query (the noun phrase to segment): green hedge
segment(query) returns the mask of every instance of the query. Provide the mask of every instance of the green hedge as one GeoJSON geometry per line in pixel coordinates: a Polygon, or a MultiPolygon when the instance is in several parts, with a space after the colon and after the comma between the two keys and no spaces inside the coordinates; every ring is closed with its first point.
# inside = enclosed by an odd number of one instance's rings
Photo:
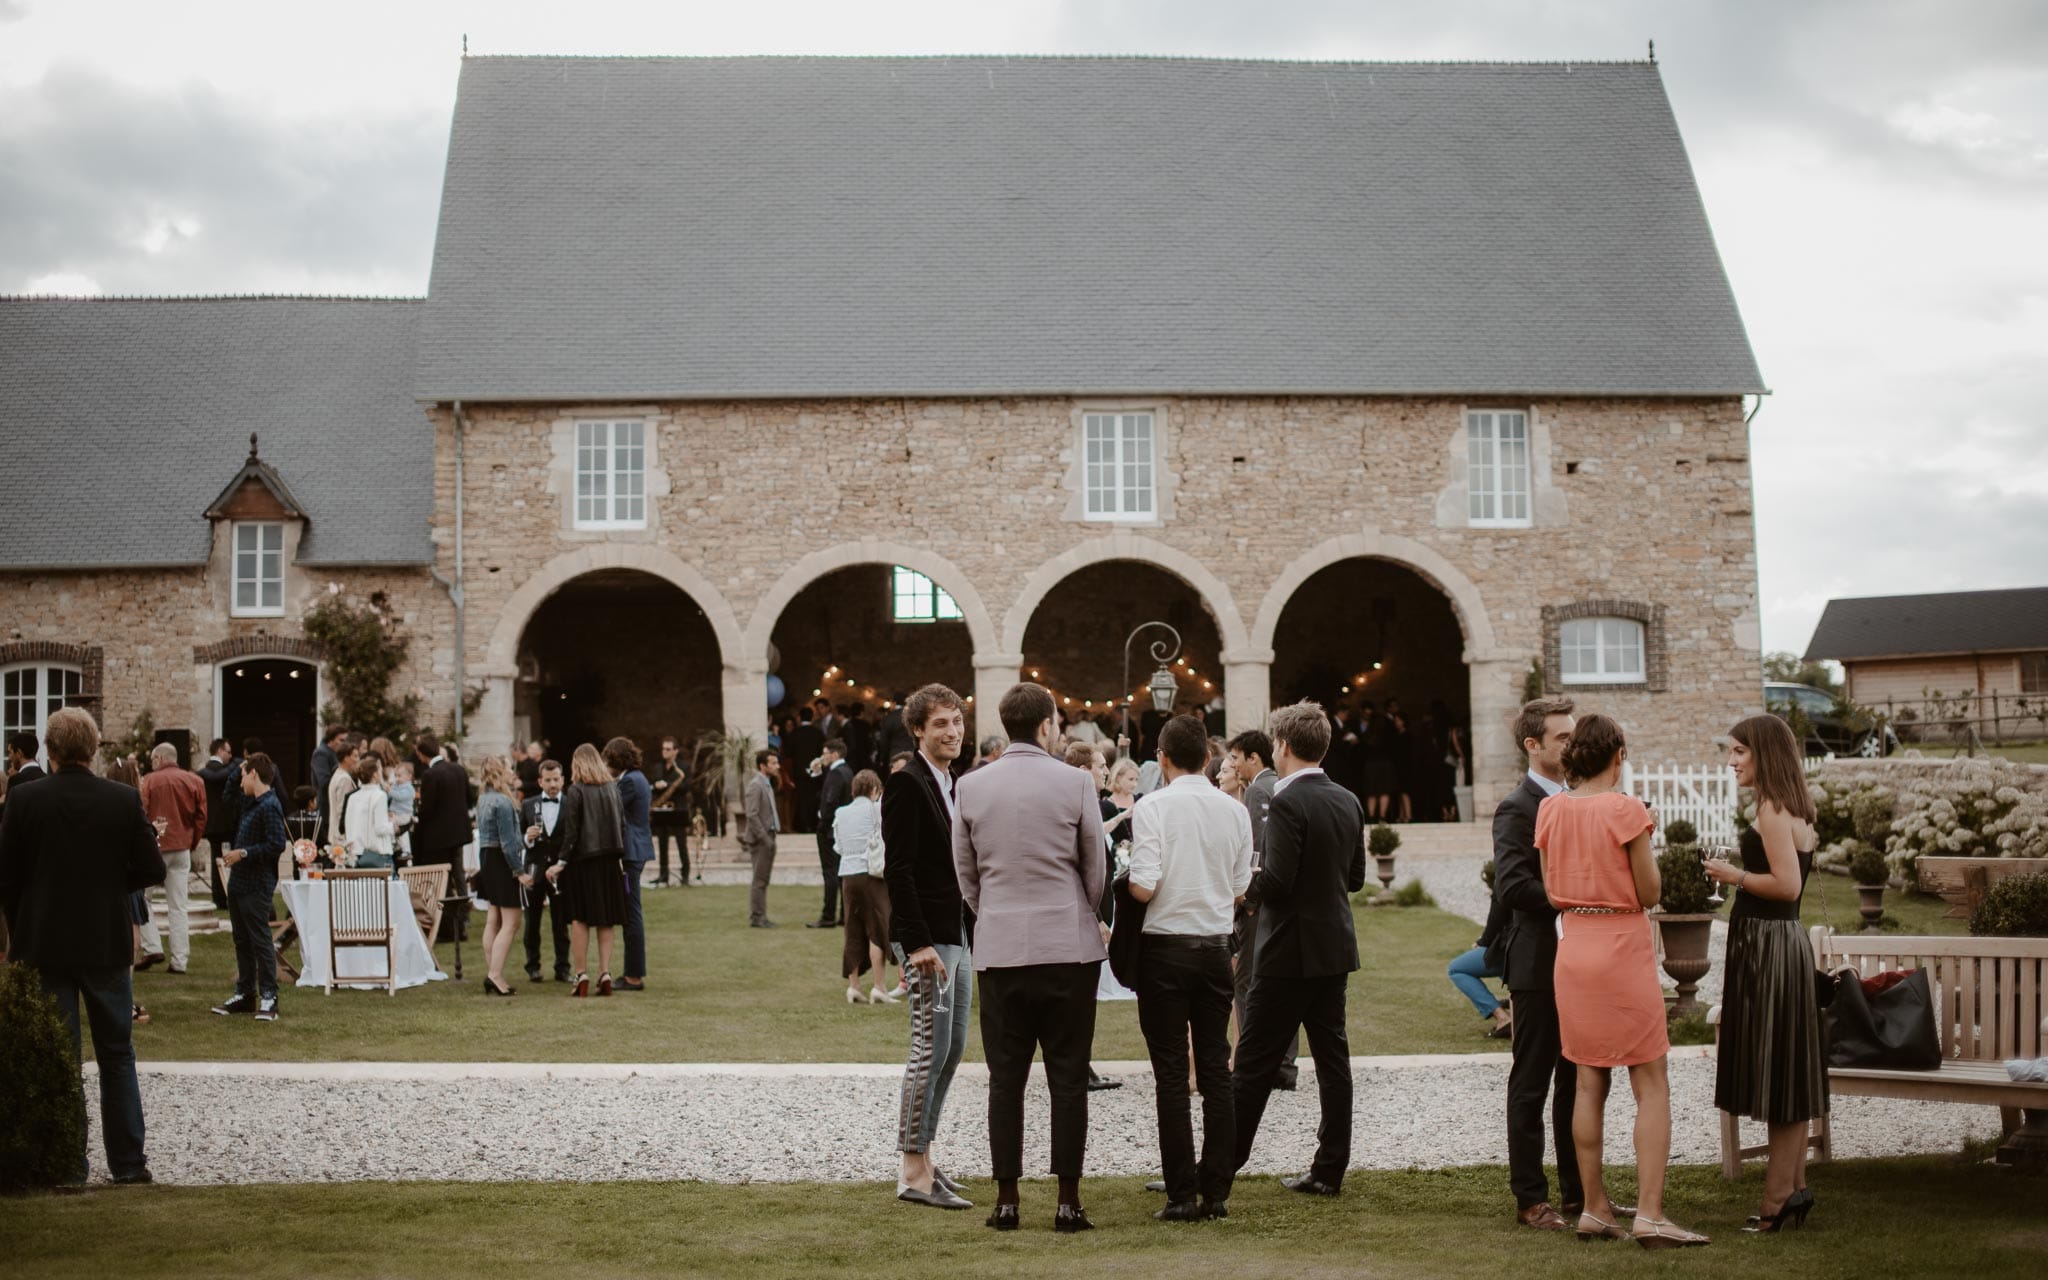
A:
{"type": "Polygon", "coordinates": [[[28,965],[0,963],[0,1100],[0,1191],[16,1191],[75,1182],[84,1163],[85,1129],[81,1074],[69,1035],[53,1000],[43,992],[39,975],[28,965]]]}

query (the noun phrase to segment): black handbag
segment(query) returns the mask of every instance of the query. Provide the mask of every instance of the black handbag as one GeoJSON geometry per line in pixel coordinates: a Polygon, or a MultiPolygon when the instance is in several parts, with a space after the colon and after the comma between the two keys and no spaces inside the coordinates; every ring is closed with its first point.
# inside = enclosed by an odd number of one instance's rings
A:
{"type": "Polygon", "coordinates": [[[1819,1008],[1823,1010],[1829,1009],[1835,1001],[1842,980],[1838,974],[1819,970],[1815,970],[1814,976],[1816,1000],[1819,1008]]]}
{"type": "Polygon", "coordinates": [[[1829,1066],[1840,1068],[1877,1068],[1901,1070],[1928,1070],[1938,1068],[1943,1060],[1936,1030],[1931,984],[1925,969],[1915,969],[1899,982],[1871,995],[1860,981],[1846,979],[1838,984],[1837,997],[1825,1015],[1829,1066]]]}
{"type": "Polygon", "coordinates": [[[1114,880],[1113,891],[1115,896],[1114,921],[1108,947],[1108,961],[1113,975],[1125,988],[1136,989],[1142,957],[1142,931],[1148,904],[1136,899],[1130,892],[1128,871],[1114,880]]]}

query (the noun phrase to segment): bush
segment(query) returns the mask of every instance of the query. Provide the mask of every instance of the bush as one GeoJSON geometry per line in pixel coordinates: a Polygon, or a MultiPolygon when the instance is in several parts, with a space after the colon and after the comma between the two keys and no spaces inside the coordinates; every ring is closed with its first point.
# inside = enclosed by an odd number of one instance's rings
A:
{"type": "Polygon", "coordinates": [[[1891,793],[1881,788],[1872,787],[1853,793],[1849,805],[1851,818],[1856,839],[1881,852],[1892,834],[1895,799],[1891,793]]]}
{"type": "Polygon", "coordinates": [[[1391,905],[1398,907],[1433,907],[1437,905],[1435,901],[1427,892],[1419,879],[1413,879],[1392,892],[1390,896],[1391,905]]]}
{"type": "Polygon", "coordinates": [[[1700,1045],[1715,1043],[1715,1028],[1707,1022],[1705,1010],[1696,1010],[1683,1016],[1672,1019],[1668,1026],[1669,1042],[1674,1045],[1700,1045]]]}
{"type": "Polygon", "coordinates": [[[1677,819],[1666,824],[1664,828],[1665,842],[1667,846],[1697,844],[1699,837],[1696,825],[1686,819],[1677,819]]]}
{"type": "Polygon", "coordinates": [[[1482,862],[1480,870],[1480,878],[1490,892],[1494,889],[1496,874],[1495,865],[1491,858],[1482,862]]]}
{"type": "Polygon", "coordinates": [[[1971,935],[2006,937],[2048,937],[2048,875],[2038,874],[2006,878],[1990,886],[1969,920],[1971,935]]]}
{"type": "Polygon", "coordinates": [[[1656,858],[1661,880],[1660,908],[1667,914],[1695,914],[1710,912],[1711,886],[1703,871],[1697,846],[1690,844],[1671,844],[1656,858]]]}
{"type": "Polygon", "coordinates": [[[11,1192],[75,1182],[85,1162],[84,1106],[80,1068],[72,1053],[70,1037],[54,1002],[43,992],[39,976],[28,965],[0,963],[0,1097],[8,1101],[0,1113],[0,1191],[11,1192]]]}
{"type": "Polygon", "coordinates": [[[1875,886],[1886,884],[1890,877],[1890,868],[1885,856],[1874,846],[1858,841],[1852,851],[1848,861],[1848,871],[1858,885],[1875,886]]]}
{"type": "Polygon", "coordinates": [[[1374,856],[1390,856],[1397,850],[1401,842],[1400,835],[1391,827],[1385,824],[1377,824],[1371,828],[1368,837],[1368,851],[1374,856]]]}

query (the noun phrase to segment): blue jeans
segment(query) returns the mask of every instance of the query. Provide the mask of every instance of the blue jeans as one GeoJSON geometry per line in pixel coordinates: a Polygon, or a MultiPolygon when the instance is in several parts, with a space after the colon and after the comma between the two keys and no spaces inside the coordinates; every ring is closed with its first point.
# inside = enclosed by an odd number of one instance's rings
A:
{"type": "Polygon", "coordinates": [[[1452,983],[1472,1004],[1481,1017],[1491,1017],[1500,1003],[1481,979],[1501,977],[1499,969],[1488,967],[1485,960],[1486,948],[1476,946],[1451,961],[1447,971],[1452,983]]]}
{"type": "MultiPolygon", "coordinates": [[[[82,1002],[98,1068],[103,1139],[110,1170],[116,1177],[138,1173],[146,1169],[144,1146],[145,1129],[132,1038],[132,970],[126,966],[96,971],[38,970],[43,990],[54,999],[70,1035],[75,1059],[82,1053],[80,1006],[82,1002]]],[[[85,1181],[89,1169],[82,1163],[77,1171],[79,1183],[85,1181]]]]}
{"type": "Polygon", "coordinates": [[[646,860],[624,862],[627,889],[626,912],[624,926],[623,977],[639,980],[646,976],[646,954],[643,910],[642,905],[642,879],[646,860]]]}
{"type": "MultiPolygon", "coordinates": [[[[926,1153],[937,1131],[950,1084],[964,1055],[971,1019],[974,975],[971,954],[966,946],[933,944],[947,972],[944,983],[924,978],[915,968],[904,967],[911,1017],[911,1042],[902,1089],[899,1122],[899,1149],[906,1153],[926,1153]]],[[[891,945],[899,965],[905,965],[906,953],[900,945],[891,945]]]]}
{"type": "MultiPolygon", "coordinates": [[[[230,888],[229,908],[237,965],[236,994],[251,999],[274,999],[278,996],[276,955],[270,920],[275,884],[273,880],[263,879],[246,890],[230,888]]],[[[244,876],[239,872],[231,884],[240,885],[244,876]]]]}

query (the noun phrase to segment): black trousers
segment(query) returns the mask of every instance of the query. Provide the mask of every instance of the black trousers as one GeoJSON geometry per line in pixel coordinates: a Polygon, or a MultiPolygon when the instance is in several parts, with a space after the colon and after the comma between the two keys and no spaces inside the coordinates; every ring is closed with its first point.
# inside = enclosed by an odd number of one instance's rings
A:
{"type": "MultiPolygon", "coordinates": [[[[1240,906],[1237,911],[1234,930],[1238,945],[1232,972],[1234,1005],[1241,1044],[1247,1019],[1246,1008],[1247,996],[1254,976],[1256,927],[1256,916],[1240,906]]],[[[1275,1086],[1292,1090],[1298,1084],[1299,1069],[1297,1063],[1300,1046],[1298,1030],[1289,1042],[1275,1079],[1275,1086]]]]}
{"type": "Polygon", "coordinates": [[[691,870],[687,829],[671,823],[665,823],[653,826],[653,834],[658,853],[657,883],[670,883],[670,851],[672,842],[676,848],[679,876],[673,883],[687,884],[690,880],[691,870]]]}
{"type": "Polygon", "coordinates": [[[1099,963],[1055,964],[986,969],[975,974],[980,1006],[980,1027],[989,1074],[988,1101],[993,1178],[1014,1180],[1022,1176],[1024,1091],[1034,1053],[1041,1052],[1051,1097],[1051,1174],[1061,1177],[1080,1177],[1085,1153],[1088,1107],[1087,1084],[1096,1012],[1099,963]]]}
{"type": "Polygon", "coordinates": [[[832,829],[827,823],[816,830],[816,840],[823,881],[823,903],[819,920],[823,922],[836,922],[840,919],[839,912],[840,886],[837,868],[839,859],[836,851],[832,829]]]}
{"type": "Polygon", "coordinates": [[[544,877],[536,876],[536,883],[526,894],[527,906],[523,921],[525,968],[531,972],[541,967],[542,915],[546,914],[552,932],[554,972],[557,977],[566,977],[570,969],[569,956],[570,934],[567,912],[559,893],[549,894],[540,886],[544,877]]]}
{"type": "Polygon", "coordinates": [[[1559,1204],[1583,1204],[1584,1196],[1572,1135],[1577,1066],[1562,1056],[1558,1012],[1551,990],[1515,990],[1510,994],[1513,1017],[1512,1060],[1506,1107],[1510,1184],[1520,1209],[1550,1200],[1544,1161],[1544,1106],[1547,1094],[1551,1101],[1551,1126],[1558,1163],[1559,1204]]]}
{"type": "Polygon", "coordinates": [[[1237,1138],[1235,1168],[1247,1164],[1273,1083],[1289,1039],[1299,1030],[1305,1032],[1316,1070],[1321,1115],[1317,1150],[1308,1173],[1331,1187],[1341,1187],[1351,1150],[1353,1092],[1345,1017],[1348,973],[1308,978],[1259,977],[1250,988],[1233,1077],[1237,1138]]]}
{"type": "Polygon", "coordinates": [[[1168,1200],[1180,1204],[1200,1196],[1214,1203],[1228,1199],[1235,1171],[1236,1137],[1234,1095],[1230,1075],[1229,1023],[1232,993],[1228,939],[1145,934],[1137,989],[1139,1018],[1155,1077],[1157,1122],[1168,1200]],[[1186,1070],[1190,1043],[1203,1112],[1203,1140],[1200,1162],[1195,1157],[1186,1070]]]}
{"type": "Polygon", "coordinates": [[[277,999],[278,979],[275,947],[270,925],[275,889],[275,880],[258,880],[252,873],[248,876],[254,887],[229,894],[230,923],[237,964],[236,994],[252,999],[277,999]]]}

